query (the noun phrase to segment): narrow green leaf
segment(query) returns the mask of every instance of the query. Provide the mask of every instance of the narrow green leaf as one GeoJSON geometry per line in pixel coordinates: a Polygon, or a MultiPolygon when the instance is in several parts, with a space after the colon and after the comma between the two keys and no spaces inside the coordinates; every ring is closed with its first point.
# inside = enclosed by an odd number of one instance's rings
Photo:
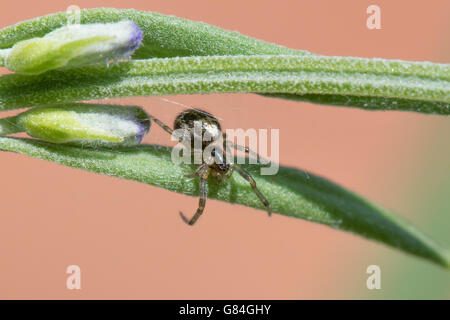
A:
{"type": "MultiPolygon", "coordinates": [[[[238,33],[225,30],[203,23],[155,13],[130,9],[98,8],[94,9],[84,9],[80,11],[80,24],[115,22],[126,20],[134,21],[140,27],[144,34],[144,38],[141,46],[136,52],[133,58],[142,59],[158,57],[193,56],[216,55],[271,54],[305,55],[310,53],[306,51],[295,50],[252,38],[238,33]]],[[[8,48],[19,41],[36,37],[41,37],[50,32],[67,24],[67,15],[64,11],[36,18],[7,27],[0,30],[0,48],[8,48]]]]}
{"type": "MultiPolygon", "coordinates": [[[[377,240],[393,247],[434,262],[446,268],[450,268],[450,255],[447,251],[421,233],[408,223],[386,210],[374,205],[355,194],[321,177],[294,168],[282,167],[276,176],[259,176],[259,167],[254,165],[243,166],[253,175],[259,188],[270,202],[273,212],[322,224],[338,229],[353,232],[365,237],[377,240]]],[[[110,149],[98,148],[94,149],[65,145],[57,145],[37,140],[5,137],[0,137],[0,150],[16,152],[40,159],[51,161],[75,168],[136,181],[163,188],[176,192],[194,196],[198,195],[198,179],[189,179],[184,176],[196,170],[194,166],[174,164],[171,160],[171,149],[167,147],[146,145],[110,149]]],[[[262,205],[246,181],[237,175],[233,176],[219,187],[212,176],[209,181],[209,198],[265,210],[262,205]]],[[[176,214],[174,211],[166,214],[176,214]]]]}
{"type": "MultiPolygon", "coordinates": [[[[241,57],[226,57],[221,67],[217,58],[211,60],[199,56],[191,60],[174,60],[170,62],[153,59],[138,65],[146,71],[132,76],[133,65],[123,64],[122,71],[115,74],[122,79],[107,79],[107,73],[116,71],[105,69],[86,69],[94,73],[84,79],[80,78],[62,86],[56,86],[48,96],[38,93],[27,99],[1,93],[0,108],[8,109],[28,106],[32,103],[49,103],[110,97],[187,93],[235,92],[253,92],[275,97],[325,104],[364,108],[374,110],[406,110],[427,113],[446,114],[450,113],[449,98],[449,64],[416,63],[375,59],[324,57],[312,54],[306,51],[294,50],[201,23],[156,13],[133,10],[102,8],[80,10],[80,20],[81,24],[133,20],[144,32],[143,44],[133,57],[140,59],[159,57],[228,55],[277,55],[273,61],[285,60],[277,66],[260,57],[246,61],[241,57]],[[156,68],[159,77],[153,77],[152,67],[156,68]],[[172,63],[174,68],[165,70],[160,68],[170,67],[172,63]],[[86,79],[93,82],[80,85],[86,79]],[[285,55],[296,56],[290,58],[285,55]]],[[[44,35],[67,24],[67,13],[62,12],[22,22],[0,30],[0,48],[8,48],[19,41],[44,35]]],[[[6,92],[27,83],[23,78],[14,79],[15,86],[3,86],[6,92]]],[[[78,75],[84,72],[77,70],[64,75],[52,74],[65,81],[73,76],[73,72],[78,75]]],[[[0,63],[2,62],[9,49],[0,50],[0,63]]],[[[49,77],[44,77],[41,81],[46,82],[49,77]]],[[[45,84],[55,86],[50,81],[45,84]]],[[[37,90],[44,88],[38,85],[37,90]]]]}
{"type": "Polygon", "coordinates": [[[35,76],[23,76],[15,74],[0,77],[0,109],[4,110],[36,105],[105,98],[155,95],[234,92],[285,95],[290,98],[308,100],[319,103],[340,104],[370,109],[387,110],[408,110],[426,113],[450,114],[450,65],[350,58],[307,56],[209,56],[203,57],[162,58],[124,62],[114,66],[94,66],[58,71],[53,71],[35,76]]]}

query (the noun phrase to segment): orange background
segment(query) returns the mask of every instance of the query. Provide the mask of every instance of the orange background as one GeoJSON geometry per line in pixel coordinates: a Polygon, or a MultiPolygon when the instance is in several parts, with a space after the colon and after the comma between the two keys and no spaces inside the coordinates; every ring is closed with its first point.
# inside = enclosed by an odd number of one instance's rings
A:
{"type": "MultiPolygon", "coordinates": [[[[442,276],[441,282],[450,280],[439,268],[362,238],[305,221],[276,215],[269,219],[264,211],[208,200],[205,213],[194,228],[187,227],[177,214],[180,209],[191,215],[196,208],[197,199],[138,183],[81,171],[11,153],[1,153],[0,160],[2,177],[0,223],[0,298],[134,298],[138,299],[219,298],[270,298],[277,299],[382,297],[383,293],[366,291],[367,265],[380,264],[383,274],[392,275],[399,265],[416,264],[442,276]],[[73,264],[81,266],[82,290],[66,289],[66,267],[73,264]]],[[[73,3],[82,8],[97,7],[132,8],[158,12],[204,22],[293,48],[329,55],[376,57],[449,63],[448,33],[450,2],[444,1],[371,1],[288,1],[191,1],[55,1],[43,0],[38,2],[10,1],[2,3],[0,22],[2,27],[30,18],[64,10],[73,3]],[[366,9],[371,3],[381,6],[382,30],[367,30],[366,25],[366,9]]],[[[430,129],[437,125],[448,125],[448,120],[435,116],[396,112],[371,112],[354,109],[330,107],[237,94],[236,95],[178,96],[169,99],[203,108],[221,118],[223,128],[280,128],[280,164],[302,168],[329,178],[415,222],[422,219],[412,203],[409,185],[418,170],[425,170],[420,161],[421,147],[428,144],[430,129]]],[[[181,108],[155,97],[114,100],[123,104],[138,104],[170,125],[181,108]]],[[[155,125],[145,142],[170,145],[170,138],[155,125]]],[[[392,283],[383,285],[383,291],[392,290],[392,283]]],[[[408,286],[407,280],[395,286],[408,286]]],[[[449,212],[434,212],[441,216],[449,212]]]]}

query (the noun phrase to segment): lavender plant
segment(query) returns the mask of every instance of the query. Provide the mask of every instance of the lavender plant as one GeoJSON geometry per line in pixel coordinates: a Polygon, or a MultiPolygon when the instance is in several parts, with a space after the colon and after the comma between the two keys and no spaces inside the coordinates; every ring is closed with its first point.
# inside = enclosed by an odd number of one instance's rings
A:
{"type": "MultiPolygon", "coordinates": [[[[76,101],[120,97],[205,93],[256,93],[271,97],[374,110],[399,110],[446,115],[450,113],[450,65],[425,62],[323,56],[287,48],[207,25],[174,17],[134,10],[88,9],[81,11],[79,28],[66,27],[66,14],[58,13],[22,22],[0,30],[0,64],[17,73],[0,76],[0,110],[39,106],[17,116],[0,120],[0,135],[23,131],[36,139],[0,137],[0,150],[15,152],[77,168],[141,182],[189,195],[198,196],[198,181],[184,179],[195,170],[193,166],[172,163],[170,147],[136,144],[147,130],[145,114],[129,117],[115,106],[98,106],[72,103],[76,101]],[[90,140],[95,141],[95,148],[81,148],[90,140]],[[128,130],[117,130],[127,125],[128,130]],[[128,59],[135,49],[133,59],[128,59]],[[106,64],[115,60],[114,66],[106,64]]],[[[450,252],[394,214],[325,179],[298,169],[281,166],[277,176],[259,176],[259,165],[246,165],[245,169],[253,175],[259,188],[269,201],[273,212],[322,224],[370,238],[450,268],[450,252]]],[[[264,209],[246,181],[234,176],[221,185],[210,184],[208,198],[264,209]]]]}

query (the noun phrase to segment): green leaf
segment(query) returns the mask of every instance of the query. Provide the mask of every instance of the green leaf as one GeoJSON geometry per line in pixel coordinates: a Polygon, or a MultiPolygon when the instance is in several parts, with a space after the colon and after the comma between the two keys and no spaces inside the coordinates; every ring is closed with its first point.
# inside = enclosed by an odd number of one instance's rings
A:
{"type": "Polygon", "coordinates": [[[311,100],[315,102],[338,103],[371,109],[386,110],[410,110],[425,113],[450,114],[450,65],[350,58],[310,56],[208,56],[204,57],[160,58],[126,62],[110,67],[101,65],[58,71],[51,71],[37,76],[27,76],[14,74],[0,77],[0,108],[4,110],[36,105],[105,98],[155,95],[229,92],[276,94],[289,94],[288,98],[311,100]]]}
{"type": "MultiPolygon", "coordinates": [[[[215,55],[272,54],[306,55],[311,53],[306,51],[294,50],[256,39],[234,32],[224,30],[207,24],[155,13],[130,9],[98,8],[94,9],[84,9],[80,11],[80,24],[116,22],[124,20],[134,21],[143,31],[144,35],[141,47],[136,51],[134,58],[141,59],[156,57],[194,56],[215,55]]],[[[36,37],[41,37],[50,32],[67,24],[67,15],[64,11],[36,18],[13,25],[0,30],[0,48],[8,48],[19,41],[36,37]]]]}
{"type": "MultiPolygon", "coordinates": [[[[101,8],[81,10],[80,17],[81,24],[113,22],[124,20],[134,21],[144,32],[143,45],[135,53],[134,58],[145,59],[158,57],[195,56],[190,58],[141,61],[121,64],[109,69],[105,67],[69,70],[29,81],[25,78],[2,78],[0,85],[0,108],[7,109],[39,104],[112,97],[185,93],[252,92],[278,97],[323,104],[338,105],[376,110],[406,110],[427,113],[450,114],[450,64],[436,64],[425,62],[392,61],[379,59],[366,59],[316,56],[306,51],[294,50],[255,39],[206,24],[150,12],[101,8]],[[265,57],[239,57],[236,55],[274,55],[272,63],[265,57]],[[21,94],[21,88],[26,87],[42,92],[21,94]],[[49,88],[50,94],[44,93],[49,88]],[[139,73],[139,68],[145,71],[139,73]]],[[[0,48],[8,48],[19,41],[35,37],[40,37],[68,23],[66,13],[62,12],[26,21],[0,30],[0,48]]],[[[4,49],[6,53],[0,52],[0,63],[9,49],[4,49]]]]}
{"type": "MultiPolygon", "coordinates": [[[[450,268],[450,255],[447,251],[421,233],[408,223],[386,210],[377,206],[325,179],[307,172],[287,167],[281,167],[277,175],[271,176],[259,176],[259,166],[251,165],[243,165],[253,176],[259,188],[269,201],[273,212],[322,224],[338,229],[353,232],[365,237],[374,239],[401,250],[427,259],[447,268],[450,268]]],[[[120,147],[112,149],[98,148],[82,148],[75,146],[59,145],[31,139],[0,137],[0,150],[16,152],[30,156],[97,173],[133,180],[188,195],[198,196],[198,179],[189,179],[184,176],[193,173],[195,166],[174,164],[171,160],[171,149],[167,147],[148,145],[142,145],[131,147],[120,147]]],[[[213,177],[209,179],[209,198],[265,210],[263,206],[246,181],[236,174],[219,187],[213,177]]]]}

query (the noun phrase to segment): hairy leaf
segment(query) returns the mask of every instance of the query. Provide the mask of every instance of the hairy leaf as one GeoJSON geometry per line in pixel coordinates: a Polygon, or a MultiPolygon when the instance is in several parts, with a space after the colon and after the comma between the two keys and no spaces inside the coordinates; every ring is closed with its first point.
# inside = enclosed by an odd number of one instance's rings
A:
{"type": "MultiPolygon", "coordinates": [[[[417,63],[371,59],[323,57],[304,51],[291,49],[259,40],[202,23],[156,13],[125,9],[100,8],[80,10],[80,20],[81,24],[132,20],[144,31],[143,45],[135,53],[134,58],[143,59],[166,57],[197,56],[191,60],[160,61],[155,59],[139,64],[146,70],[141,76],[126,74],[133,65],[123,64],[115,79],[107,79],[107,73],[115,71],[102,68],[95,70],[89,69],[85,72],[93,72],[87,78],[69,81],[72,76],[84,71],[67,71],[63,74],[53,74],[53,77],[63,79],[58,91],[45,97],[43,93],[35,95],[28,100],[9,96],[3,97],[5,92],[16,87],[6,85],[0,95],[0,107],[11,108],[28,106],[32,103],[49,103],[88,99],[142,95],[190,93],[237,92],[256,92],[276,97],[325,104],[364,108],[374,110],[406,110],[427,113],[446,114],[450,113],[449,82],[449,64],[417,63]],[[265,57],[246,60],[241,57],[229,57],[238,55],[277,55],[273,61],[281,64],[274,70],[265,57]],[[184,63],[184,71],[159,69],[171,64],[184,63]],[[204,56],[226,56],[221,68],[217,59],[209,59],[204,56]],[[151,67],[158,69],[159,77],[153,76],[151,67]],[[79,86],[83,81],[85,86],[79,86]]],[[[0,48],[9,48],[19,41],[44,35],[67,24],[67,14],[62,12],[22,22],[0,30],[0,48]]],[[[13,79],[16,86],[26,86],[25,78],[13,79]]],[[[34,80],[52,86],[56,85],[47,82],[48,76],[34,80]]],[[[0,64],[9,49],[0,50],[0,64]]],[[[175,69],[182,70],[183,66],[175,66],[175,69]]],[[[35,89],[45,88],[42,84],[35,89]]]]}
{"type": "MultiPolygon", "coordinates": [[[[384,209],[373,204],[353,193],[325,179],[310,173],[290,167],[280,167],[278,174],[271,176],[259,175],[259,166],[251,165],[243,165],[255,179],[259,188],[269,201],[273,212],[292,217],[305,219],[339,229],[353,232],[368,238],[372,238],[409,253],[425,258],[445,267],[450,267],[450,257],[447,251],[418,231],[410,224],[384,209]]],[[[1,137],[0,142],[0,150],[11,151],[81,169],[97,173],[133,180],[188,195],[198,196],[198,179],[189,179],[184,176],[193,173],[195,166],[174,164],[171,160],[171,149],[167,147],[147,145],[109,149],[101,148],[82,148],[75,146],[59,145],[32,139],[1,137]]],[[[246,181],[236,174],[219,186],[213,178],[209,179],[209,198],[265,210],[263,206],[246,181]]]]}
{"type": "MultiPolygon", "coordinates": [[[[126,20],[134,21],[140,27],[144,34],[142,44],[133,57],[140,59],[158,57],[193,56],[216,55],[269,54],[283,54],[304,55],[311,54],[306,51],[295,50],[249,37],[238,33],[225,30],[203,23],[152,12],[129,9],[98,8],[94,9],[84,9],[80,11],[80,24],[115,22],[126,20]]],[[[69,19],[65,11],[36,18],[13,25],[0,30],[0,48],[8,48],[19,41],[36,37],[41,37],[50,32],[67,24],[69,19]]]]}
{"type": "Polygon", "coordinates": [[[103,65],[49,72],[34,76],[29,76],[13,74],[0,77],[0,108],[4,110],[35,105],[104,98],[156,95],[230,92],[275,94],[279,95],[288,94],[287,98],[332,104],[340,104],[378,110],[391,109],[443,114],[450,114],[450,71],[448,65],[351,58],[325,57],[312,56],[308,57],[286,56],[208,56],[204,57],[160,58],[125,62],[110,67],[103,65]]]}

